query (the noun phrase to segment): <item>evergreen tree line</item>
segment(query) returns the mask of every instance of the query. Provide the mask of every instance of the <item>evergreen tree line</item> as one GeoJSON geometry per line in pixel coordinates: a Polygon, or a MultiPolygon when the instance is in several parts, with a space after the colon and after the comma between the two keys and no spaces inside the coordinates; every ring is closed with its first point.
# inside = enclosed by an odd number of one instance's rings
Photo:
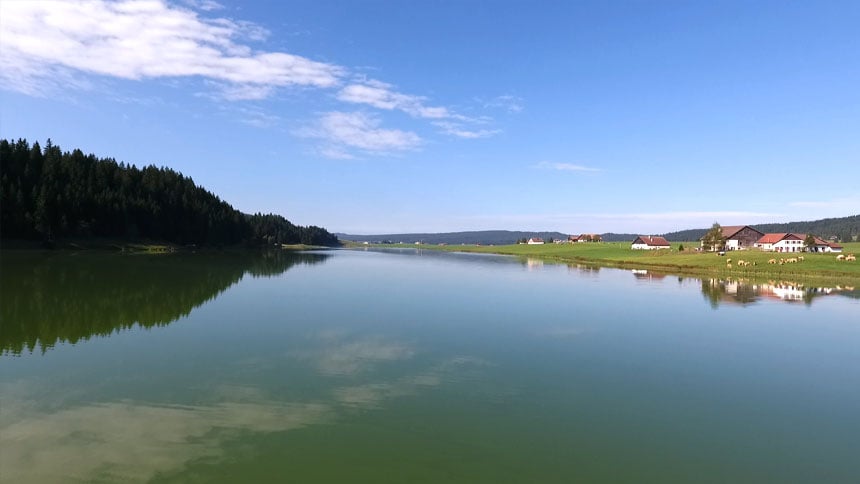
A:
{"type": "Polygon", "coordinates": [[[204,246],[282,244],[339,245],[336,236],[317,226],[296,226],[280,215],[270,214],[244,214],[202,187],[196,185],[191,178],[168,168],[151,165],[141,169],[112,159],[86,155],[79,149],[64,152],[49,139],[43,149],[37,141],[31,147],[26,140],[10,141],[3,139],[0,143],[0,236],[5,239],[43,240],[48,242],[63,238],[107,237],[128,240],[157,240],[183,245],[195,244],[204,246]]]}

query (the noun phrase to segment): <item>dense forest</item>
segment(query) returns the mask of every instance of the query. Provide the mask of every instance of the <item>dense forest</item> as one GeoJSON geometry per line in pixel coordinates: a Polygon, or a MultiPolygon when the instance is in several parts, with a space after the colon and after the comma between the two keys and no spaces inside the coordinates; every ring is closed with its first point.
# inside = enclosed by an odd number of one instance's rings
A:
{"type": "Polygon", "coordinates": [[[49,242],[65,238],[88,238],[93,237],[116,238],[129,241],[147,240],[186,245],[216,246],[239,245],[305,244],[333,246],[338,244],[337,238],[323,228],[312,226],[296,226],[280,215],[268,214],[244,214],[185,176],[169,168],[150,166],[142,168],[93,155],[86,155],[79,149],[64,152],[49,139],[43,148],[37,141],[32,146],[24,139],[13,142],[0,139],[0,235],[4,239],[39,240],[49,242]]]}

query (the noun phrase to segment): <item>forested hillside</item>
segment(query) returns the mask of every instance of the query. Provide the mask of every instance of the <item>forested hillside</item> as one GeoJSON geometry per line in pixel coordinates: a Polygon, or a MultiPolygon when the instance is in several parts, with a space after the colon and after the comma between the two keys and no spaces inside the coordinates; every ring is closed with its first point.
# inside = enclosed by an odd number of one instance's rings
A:
{"type": "Polygon", "coordinates": [[[213,246],[244,244],[253,245],[282,243],[289,244],[338,245],[337,237],[317,226],[296,226],[280,215],[244,214],[202,187],[196,185],[191,178],[168,168],[148,166],[141,169],[111,159],[85,155],[79,149],[64,152],[49,140],[43,149],[37,141],[32,146],[24,139],[12,142],[0,139],[0,235],[4,239],[18,239],[51,241],[64,238],[106,237],[127,240],[154,240],[184,245],[191,244],[213,246]]]}
{"type": "MultiPolygon", "coordinates": [[[[809,233],[826,238],[834,237],[843,242],[849,242],[856,239],[860,231],[860,215],[855,215],[844,217],[823,219],[812,221],[793,222],[750,225],[763,233],[809,233]]],[[[701,239],[708,229],[691,229],[682,231],[667,233],[663,236],[670,241],[695,241],[701,239]]]]}
{"type": "Polygon", "coordinates": [[[835,235],[840,241],[849,242],[856,239],[860,233],[860,215],[853,215],[853,216],[834,218],[829,218],[812,221],[798,222],[791,222],[779,224],[761,224],[751,226],[764,233],[779,233],[783,232],[806,233],[811,233],[821,237],[828,238],[835,235]]]}

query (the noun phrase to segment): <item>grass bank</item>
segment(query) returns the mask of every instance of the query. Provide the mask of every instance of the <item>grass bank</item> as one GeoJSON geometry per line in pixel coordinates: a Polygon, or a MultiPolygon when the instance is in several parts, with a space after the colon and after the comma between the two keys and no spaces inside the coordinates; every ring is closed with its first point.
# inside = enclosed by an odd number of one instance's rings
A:
{"type": "MultiPolygon", "coordinates": [[[[696,275],[708,277],[739,277],[761,279],[810,279],[853,284],[860,283],[860,262],[837,261],[836,254],[793,254],[766,252],[751,250],[730,252],[723,256],[689,250],[678,251],[680,245],[689,248],[698,247],[697,242],[673,243],[670,250],[643,251],[630,249],[630,242],[615,243],[596,243],[488,246],[444,245],[373,245],[373,247],[414,247],[429,250],[460,252],[491,253],[569,263],[575,263],[632,269],[648,269],[670,274],[696,275]],[[805,261],[781,265],[767,263],[771,259],[789,258],[803,255],[805,261]],[[747,266],[738,266],[739,259],[751,263],[747,266]]],[[[860,243],[845,243],[843,254],[860,254],[860,243]]]]}

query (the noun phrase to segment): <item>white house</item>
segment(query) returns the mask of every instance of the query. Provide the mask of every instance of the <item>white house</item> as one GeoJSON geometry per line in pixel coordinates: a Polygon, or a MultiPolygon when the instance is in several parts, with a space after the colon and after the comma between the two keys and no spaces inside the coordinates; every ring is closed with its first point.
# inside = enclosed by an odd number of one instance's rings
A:
{"type": "Polygon", "coordinates": [[[533,237],[533,238],[528,239],[527,244],[530,245],[543,245],[545,241],[541,238],[537,237],[533,237]]]}
{"type": "Polygon", "coordinates": [[[636,250],[645,250],[666,249],[670,249],[670,244],[664,237],[654,236],[638,236],[632,243],[631,249],[636,250]]]}
{"type": "Polygon", "coordinates": [[[805,234],[781,233],[767,233],[756,242],[755,246],[763,251],[782,252],[804,252],[804,244],[805,234]]]}
{"type": "MultiPolygon", "coordinates": [[[[822,252],[826,253],[833,252],[842,252],[842,246],[837,243],[833,242],[829,242],[822,239],[818,237],[814,237],[815,243],[807,249],[810,252],[822,252]]],[[[805,235],[804,238],[805,241],[805,235]]]]}
{"type": "Polygon", "coordinates": [[[842,252],[842,246],[833,242],[828,242],[818,237],[814,237],[815,243],[807,248],[804,243],[808,234],[784,233],[771,233],[765,235],[756,242],[755,247],[759,248],[763,251],[784,252],[802,252],[806,251],[813,252],[842,252]]]}

